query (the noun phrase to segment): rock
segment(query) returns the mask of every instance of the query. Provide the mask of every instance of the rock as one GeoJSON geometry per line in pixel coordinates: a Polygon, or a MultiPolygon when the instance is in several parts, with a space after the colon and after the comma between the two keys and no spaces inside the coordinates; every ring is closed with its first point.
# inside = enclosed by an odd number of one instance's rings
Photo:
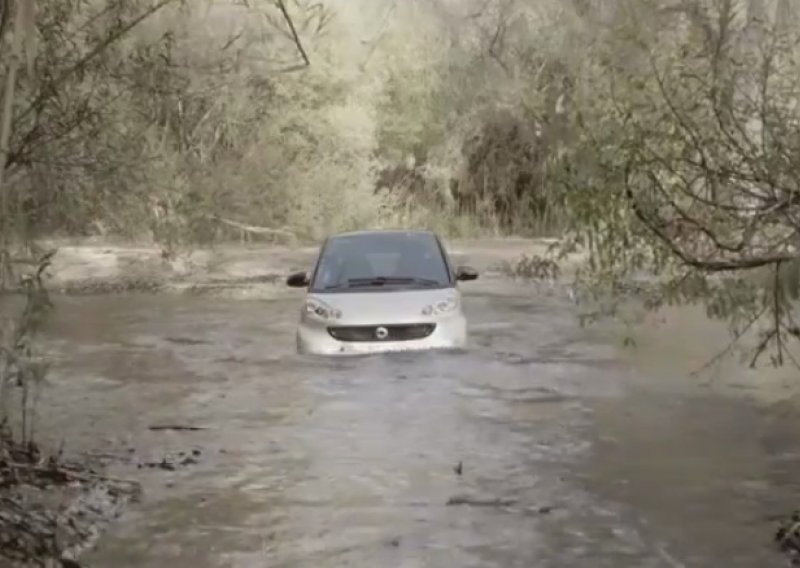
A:
{"type": "Polygon", "coordinates": [[[781,551],[787,554],[792,560],[793,565],[800,565],[800,510],[794,512],[787,518],[781,522],[774,536],[775,541],[778,545],[781,551]]]}
{"type": "MultiPolygon", "coordinates": [[[[12,461],[0,459],[0,565],[47,566],[80,566],[78,559],[81,553],[91,547],[104,529],[141,490],[137,483],[105,477],[82,462],[65,462],[55,458],[45,460],[12,461]]],[[[0,439],[0,455],[23,457],[29,454],[29,448],[21,449],[7,439],[0,439]]]]}

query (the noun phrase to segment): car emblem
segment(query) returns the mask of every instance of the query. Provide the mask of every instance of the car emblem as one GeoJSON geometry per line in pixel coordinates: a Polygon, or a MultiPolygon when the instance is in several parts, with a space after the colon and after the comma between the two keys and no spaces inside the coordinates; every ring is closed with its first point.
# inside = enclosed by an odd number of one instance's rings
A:
{"type": "Polygon", "coordinates": [[[387,338],[389,334],[388,328],[380,326],[382,327],[376,327],[375,334],[376,338],[380,340],[383,340],[387,338]]]}

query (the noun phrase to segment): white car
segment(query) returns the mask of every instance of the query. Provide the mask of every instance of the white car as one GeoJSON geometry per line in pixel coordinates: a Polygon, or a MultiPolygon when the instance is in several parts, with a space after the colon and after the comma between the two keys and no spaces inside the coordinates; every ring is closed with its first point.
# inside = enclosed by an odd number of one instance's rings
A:
{"type": "Polygon", "coordinates": [[[467,341],[467,326],[457,282],[477,279],[478,273],[470,267],[454,268],[437,234],[426,231],[362,231],[331,236],[323,243],[313,274],[303,272],[292,274],[287,280],[287,286],[308,289],[296,335],[298,352],[322,355],[362,354],[379,352],[444,348],[456,349],[465,348],[467,341]]]}

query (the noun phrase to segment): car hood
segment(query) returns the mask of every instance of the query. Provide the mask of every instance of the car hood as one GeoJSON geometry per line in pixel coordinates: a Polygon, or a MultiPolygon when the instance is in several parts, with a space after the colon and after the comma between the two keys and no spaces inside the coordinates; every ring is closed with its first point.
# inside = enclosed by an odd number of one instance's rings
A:
{"type": "Polygon", "coordinates": [[[334,309],[341,311],[342,317],[336,321],[336,325],[368,325],[402,323],[416,323],[435,320],[437,316],[423,315],[422,310],[427,306],[454,297],[460,302],[455,313],[459,313],[461,309],[461,295],[456,288],[447,289],[352,293],[315,293],[309,295],[309,299],[315,299],[334,309]]]}

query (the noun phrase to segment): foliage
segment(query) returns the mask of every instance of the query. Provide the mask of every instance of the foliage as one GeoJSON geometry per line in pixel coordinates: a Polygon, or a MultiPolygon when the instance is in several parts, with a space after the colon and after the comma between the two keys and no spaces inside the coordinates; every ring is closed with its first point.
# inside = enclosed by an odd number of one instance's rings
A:
{"type": "Polygon", "coordinates": [[[413,199],[416,205],[449,218],[468,218],[478,230],[500,233],[539,234],[560,231],[562,196],[548,181],[547,162],[560,130],[558,95],[551,87],[559,78],[558,61],[548,59],[550,37],[543,31],[548,23],[540,17],[531,2],[513,0],[502,2],[407,2],[401,8],[412,13],[384,32],[384,39],[372,60],[385,54],[390,64],[382,90],[384,97],[379,108],[379,158],[388,161],[385,173],[402,166],[410,175],[379,181],[380,187],[413,199]],[[397,35],[405,40],[406,52],[399,58],[396,52],[397,35]],[[435,33],[430,33],[431,22],[436,22],[435,33]]]}
{"type": "Polygon", "coordinates": [[[531,255],[523,254],[519,258],[512,262],[503,262],[502,269],[504,273],[512,277],[527,280],[544,281],[555,281],[559,279],[561,275],[561,269],[558,263],[552,258],[540,255],[531,255]]]}
{"type": "MultiPolygon", "coordinates": [[[[90,0],[70,3],[40,0],[35,33],[39,47],[32,59],[32,70],[18,77],[18,102],[13,109],[13,126],[6,171],[16,235],[109,234],[160,241],[167,254],[180,245],[230,238],[232,226],[272,227],[314,239],[331,230],[402,223],[434,223],[450,232],[557,232],[561,226],[563,198],[549,179],[548,160],[560,135],[558,84],[565,72],[551,33],[542,33],[550,23],[531,0],[448,2],[396,2],[277,0],[207,2],[90,0]],[[400,167],[408,176],[386,177],[400,167]]],[[[3,69],[12,61],[0,54],[3,69]]]]}
{"type": "Polygon", "coordinates": [[[628,5],[607,23],[606,34],[594,38],[593,57],[581,67],[574,100],[573,117],[577,137],[557,160],[560,181],[564,184],[572,219],[572,243],[591,250],[590,287],[613,297],[613,286],[601,285],[648,273],[658,281],[650,284],[653,308],[672,301],[704,302],[709,316],[730,320],[736,337],[761,325],[753,361],[772,346],[776,365],[790,355],[785,348],[786,338],[799,336],[791,302],[798,297],[798,167],[799,162],[797,88],[799,54],[797,29],[756,11],[752,2],[746,12],[734,2],[692,2],[679,5],[655,1],[628,5]]]}
{"type": "MultiPolygon", "coordinates": [[[[327,230],[364,224],[378,209],[371,194],[372,133],[367,110],[353,101],[353,79],[336,68],[333,34],[341,33],[330,9],[305,0],[207,3],[100,0],[70,3],[42,0],[36,22],[39,50],[33,61],[33,72],[18,77],[18,101],[33,101],[13,106],[13,126],[6,167],[17,235],[114,233],[132,237],[150,236],[169,250],[184,243],[224,238],[225,225],[214,220],[221,217],[256,226],[289,226],[302,236],[315,237],[327,230]]],[[[0,85],[9,78],[0,72],[0,85]]]]}
{"type": "MultiPolygon", "coordinates": [[[[49,363],[40,351],[37,336],[52,306],[42,278],[56,251],[52,249],[27,262],[29,269],[19,274],[19,284],[24,300],[22,308],[15,314],[4,314],[0,344],[0,430],[4,436],[8,427],[15,442],[24,446],[33,444],[35,431],[35,411],[40,389],[48,371],[49,363]],[[18,396],[18,408],[12,408],[10,404],[16,392],[18,396]],[[10,421],[15,415],[19,421],[18,427],[14,428],[10,421]]],[[[2,298],[7,307],[13,300],[6,291],[2,298]]]]}

